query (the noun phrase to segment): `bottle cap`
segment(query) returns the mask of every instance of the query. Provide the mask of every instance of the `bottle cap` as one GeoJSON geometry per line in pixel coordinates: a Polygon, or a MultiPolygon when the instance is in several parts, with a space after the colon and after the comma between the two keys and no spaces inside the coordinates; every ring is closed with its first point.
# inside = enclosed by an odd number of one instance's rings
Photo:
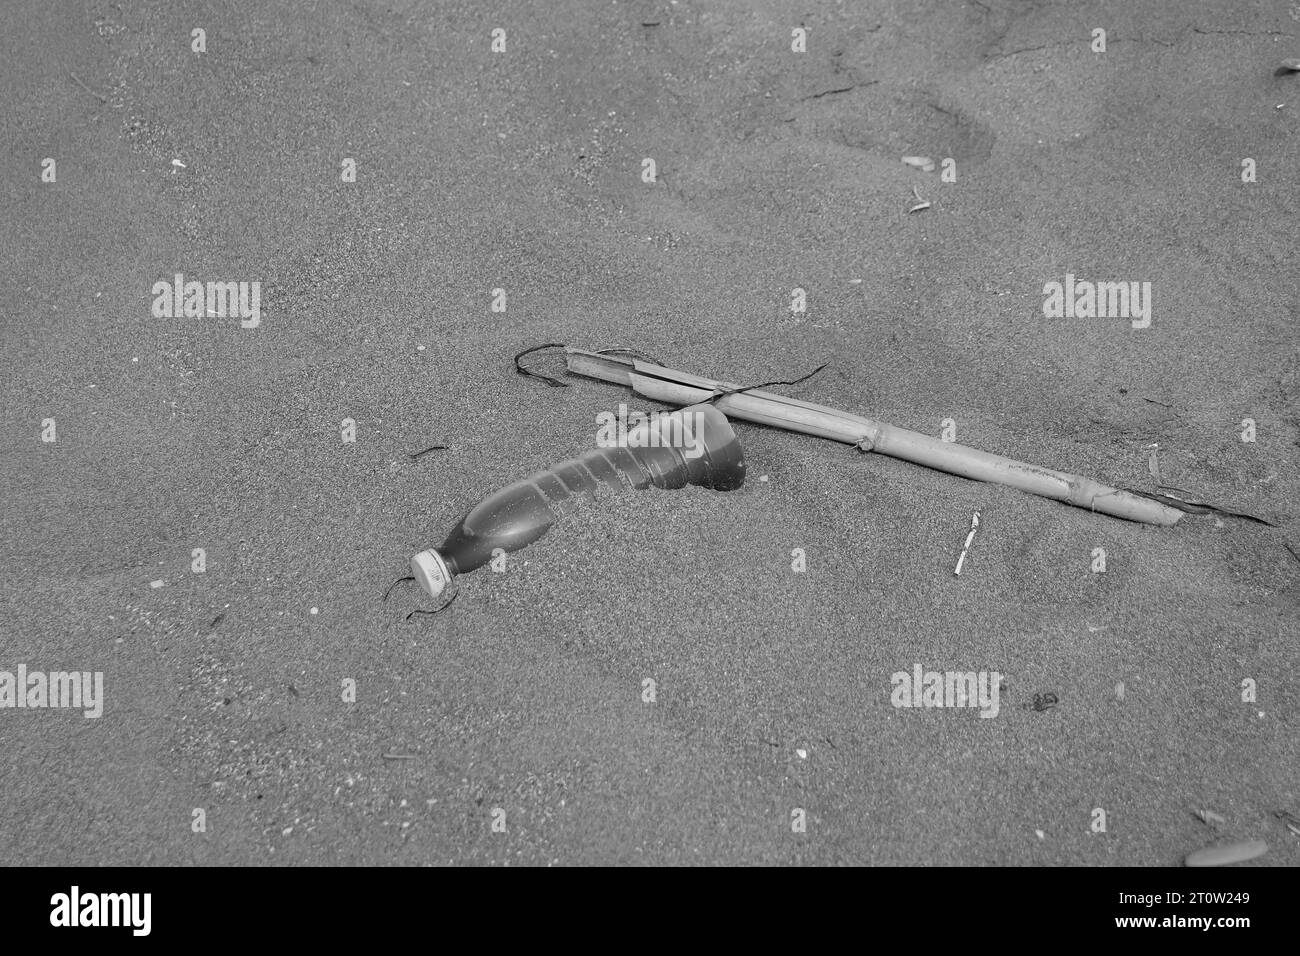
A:
{"type": "Polygon", "coordinates": [[[431,597],[437,598],[451,580],[452,576],[440,554],[434,548],[417,553],[410,560],[411,572],[415,579],[431,597]]]}

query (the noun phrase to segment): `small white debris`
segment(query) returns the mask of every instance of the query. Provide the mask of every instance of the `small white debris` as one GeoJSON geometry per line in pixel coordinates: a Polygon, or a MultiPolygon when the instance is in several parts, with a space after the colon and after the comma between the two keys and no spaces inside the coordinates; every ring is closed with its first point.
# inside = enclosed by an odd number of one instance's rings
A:
{"type": "Polygon", "coordinates": [[[425,351],[426,347],[423,345],[418,345],[417,347],[417,351],[425,351]]]}
{"type": "Polygon", "coordinates": [[[801,759],[807,759],[807,751],[801,748],[796,750],[797,756],[801,759]]]}
{"type": "Polygon", "coordinates": [[[282,830],[282,836],[288,837],[292,833],[294,828],[290,826],[282,830]]]}
{"type": "Polygon", "coordinates": [[[1039,840],[1045,840],[1045,833],[1040,829],[1036,829],[1035,833],[1039,840]]]}
{"type": "Polygon", "coordinates": [[[1123,701],[1125,698],[1125,683],[1121,681],[1115,685],[1115,693],[1118,700],[1123,701]]]}
{"type": "Polygon", "coordinates": [[[916,167],[926,172],[933,171],[936,166],[931,158],[923,156],[904,156],[901,161],[910,166],[916,167]]]}
{"type": "Polygon", "coordinates": [[[172,167],[187,168],[183,162],[178,159],[175,158],[171,161],[172,167]]]}
{"type": "Polygon", "coordinates": [[[133,357],[132,360],[133,363],[138,363],[139,360],[138,357],[133,357]]]}
{"type": "Polygon", "coordinates": [[[913,196],[918,202],[908,210],[909,214],[931,208],[930,203],[921,197],[918,187],[914,185],[912,189],[913,196]]]}
{"type": "Polygon", "coordinates": [[[319,609],[317,607],[313,607],[309,610],[311,615],[316,615],[319,613],[319,609]]]}
{"type": "Polygon", "coordinates": [[[954,575],[960,575],[965,557],[975,535],[979,525],[979,512],[975,512],[972,519],[972,523],[954,571],[954,575]]]}
{"type": "Polygon", "coordinates": [[[850,280],[850,284],[855,284],[853,285],[861,284],[863,280],[860,278],[855,278],[850,280]]]}
{"type": "Polygon", "coordinates": [[[758,480],[763,483],[767,483],[769,480],[769,476],[765,475],[761,475],[763,476],[759,476],[758,480]]]}
{"type": "Polygon", "coordinates": [[[157,589],[165,586],[165,581],[161,579],[155,580],[150,583],[150,588],[157,589]]]}

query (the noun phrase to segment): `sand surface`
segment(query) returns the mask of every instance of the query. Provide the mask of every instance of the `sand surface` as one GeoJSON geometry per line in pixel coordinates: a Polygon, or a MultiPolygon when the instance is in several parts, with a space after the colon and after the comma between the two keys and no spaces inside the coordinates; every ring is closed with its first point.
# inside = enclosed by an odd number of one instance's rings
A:
{"type": "Polygon", "coordinates": [[[1300,576],[1300,388],[1296,261],[1300,77],[1273,73],[1300,50],[1300,7],[1287,3],[809,2],[546,3],[345,3],[246,5],[22,1],[0,7],[6,175],[0,178],[0,387],[5,507],[0,515],[0,669],[103,671],[105,714],[0,709],[0,863],[686,863],[1171,865],[1216,840],[1267,839],[1262,865],[1300,863],[1300,843],[1273,814],[1300,811],[1296,727],[1300,576]],[[1151,491],[1148,444],[1159,443],[1163,482],[1276,524],[1190,515],[1172,529],[1147,528],[798,435],[737,423],[751,478],[738,492],[642,492],[588,506],[496,572],[467,574],[445,614],[404,619],[428,600],[393,580],[486,492],[592,446],[597,417],[631,393],[584,379],[563,390],[513,373],[512,355],[540,342],[637,347],[690,372],[747,383],[794,377],[830,364],[788,393],[935,435],[949,418],[963,444],[1151,491]],[[915,665],[1005,674],[1000,714],[890,706],[891,674],[915,665]],[[1153,283],[1153,323],[1043,317],[1043,284],[1066,276],[1153,283]],[[262,324],[248,330],[233,317],[154,318],[151,286],[179,271],[192,279],[262,282],[262,324]],[[956,183],[899,162],[908,153],[956,160],[956,183]],[[975,510],[983,520],[959,578],[952,571],[975,510]],[[791,53],[791,28],[803,25],[809,52],[791,53]],[[57,158],[57,182],[40,182],[42,158],[57,158]],[[793,288],[807,290],[807,313],[789,312],[793,288]],[[1089,49],[1092,28],[1107,29],[1107,52],[1089,49]],[[206,53],[190,51],[192,28],[206,29],[206,53]],[[658,183],[641,181],[643,158],[656,159],[658,183]],[[933,207],[909,216],[913,186],[933,207]]]}

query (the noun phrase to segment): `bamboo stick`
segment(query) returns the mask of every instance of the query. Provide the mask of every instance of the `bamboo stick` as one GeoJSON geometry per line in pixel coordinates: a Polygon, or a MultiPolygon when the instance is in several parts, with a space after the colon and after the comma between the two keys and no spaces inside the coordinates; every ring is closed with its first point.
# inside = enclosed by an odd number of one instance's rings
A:
{"type": "MultiPolygon", "coordinates": [[[[1184,513],[1161,503],[1076,475],[1031,465],[846,412],[760,390],[718,397],[713,404],[727,416],[834,440],[971,479],[1012,486],[1031,493],[1123,519],[1165,526],[1174,525],[1184,513]]],[[[628,386],[648,398],[682,406],[705,401],[718,392],[741,388],[735,384],[719,382],[634,359],[567,348],[567,368],[574,373],[628,386]]]]}

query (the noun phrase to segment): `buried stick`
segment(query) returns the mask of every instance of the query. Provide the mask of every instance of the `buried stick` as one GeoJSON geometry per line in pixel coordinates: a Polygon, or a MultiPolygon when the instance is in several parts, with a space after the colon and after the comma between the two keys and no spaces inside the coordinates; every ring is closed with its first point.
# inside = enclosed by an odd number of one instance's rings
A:
{"type": "Polygon", "coordinates": [[[573,373],[627,386],[645,397],[681,406],[710,401],[727,416],[826,438],[975,480],[1001,484],[1119,518],[1170,527],[1179,520],[1184,512],[1158,501],[1079,476],[1020,462],[842,411],[763,391],[708,379],[639,360],[566,347],[567,369],[573,373]]]}

